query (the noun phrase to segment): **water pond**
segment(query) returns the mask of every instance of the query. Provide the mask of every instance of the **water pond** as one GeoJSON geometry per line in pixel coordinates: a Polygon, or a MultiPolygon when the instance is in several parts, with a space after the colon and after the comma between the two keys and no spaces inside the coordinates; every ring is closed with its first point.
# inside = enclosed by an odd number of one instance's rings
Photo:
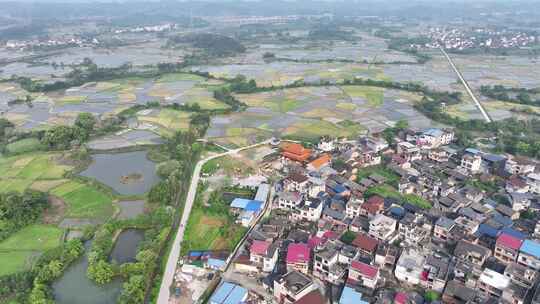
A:
{"type": "Polygon", "coordinates": [[[144,238],[144,231],[139,229],[126,229],[121,232],[116,241],[112,252],[110,257],[110,261],[114,261],[118,264],[122,264],[127,263],[134,262],[136,257],[137,249],[140,243],[144,238]]]}
{"type": "MultiPolygon", "coordinates": [[[[68,268],[62,277],[52,285],[55,302],[59,304],[114,304],[121,292],[122,288],[122,284],[121,280],[116,280],[103,286],[98,286],[88,279],[86,275],[88,264],[87,256],[85,255],[68,268]]],[[[87,242],[85,245],[87,252],[90,247],[90,242],[87,242]]]]}
{"type": "Polygon", "coordinates": [[[148,151],[134,151],[136,152],[114,153],[94,154],[92,164],[85,170],[79,174],[82,176],[93,178],[112,188],[121,195],[141,195],[149,191],[153,185],[160,180],[156,173],[156,164],[147,158],[148,151]]]}

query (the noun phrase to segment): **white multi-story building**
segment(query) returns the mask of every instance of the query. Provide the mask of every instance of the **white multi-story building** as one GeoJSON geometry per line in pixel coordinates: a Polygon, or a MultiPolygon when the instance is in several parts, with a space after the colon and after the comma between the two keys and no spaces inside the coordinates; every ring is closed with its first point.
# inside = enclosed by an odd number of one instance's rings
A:
{"type": "Polygon", "coordinates": [[[374,218],[370,220],[369,227],[369,235],[379,240],[386,241],[390,240],[394,235],[396,228],[397,221],[394,219],[382,214],[377,214],[374,218]]]}

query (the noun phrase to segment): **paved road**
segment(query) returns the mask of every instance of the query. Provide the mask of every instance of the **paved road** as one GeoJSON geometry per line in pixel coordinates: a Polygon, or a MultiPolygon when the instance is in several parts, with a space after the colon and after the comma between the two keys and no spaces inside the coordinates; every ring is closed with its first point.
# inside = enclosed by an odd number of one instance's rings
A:
{"type": "Polygon", "coordinates": [[[197,192],[197,188],[200,178],[201,169],[205,163],[213,159],[228,155],[269,143],[269,140],[256,144],[228,151],[220,154],[215,155],[199,161],[196,165],[193,174],[188,194],[186,198],[185,205],[178,230],[175,237],[173,245],[168,258],[166,267],[161,284],[157,304],[168,304],[170,296],[170,286],[172,285],[176,268],[180,255],[181,244],[184,237],[185,228],[187,224],[194,200],[197,192]]]}
{"type": "Polygon", "coordinates": [[[462,74],[458,69],[451,58],[443,48],[439,48],[448,61],[460,80],[464,86],[467,92],[470,96],[480,111],[486,122],[491,122],[492,120],[482,105],[476,97],[472,91],[466,80],[464,78],[462,74]]]}

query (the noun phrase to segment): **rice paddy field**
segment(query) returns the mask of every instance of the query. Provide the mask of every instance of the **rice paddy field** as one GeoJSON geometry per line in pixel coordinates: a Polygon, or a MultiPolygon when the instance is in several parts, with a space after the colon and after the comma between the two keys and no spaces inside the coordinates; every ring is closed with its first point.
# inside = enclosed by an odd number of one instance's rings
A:
{"type": "Polygon", "coordinates": [[[0,192],[4,192],[17,191],[21,192],[29,188],[36,188],[41,189],[54,182],[59,180],[63,180],[64,173],[72,169],[71,167],[59,164],[56,160],[57,154],[44,153],[36,154],[34,153],[11,157],[0,157],[0,172],[3,172],[0,176],[0,192]]]}
{"type": "Polygon", "coordinates": [[[213,118],[210,128],[207,133],[208,138],[221,144],[233,147],[245,145],[275,136],[302,139],[313,140],[326,135],[334,137],[353,137],[369,131],[379,131],[393,124],[401,119],[407,119],[414,126],[421,128],[432,125],[431,121],[412,108],[414,102],[420,100],[421,96],[411,93],[389,89],[364,86],[330,86],[326,87],[304,87],[252,94],[237,94],[237,98],[249,106],[247,111],[213,118]]]}
{"type": "Polygon", "coordinates": [[[15,233],[8,238],[0,242],[0,266],[0,276],[16,272],[21,269],[29,267],[38,255],[44,251],[59,246],[63,231],[55,226],[35,224],[35,225],[28,226],[15,233]]]}
{"type": "Polygon", "coordinates": [[[101,117],[106,117],[117,113],[134,105],[156,101],[162,104],[197,104],[203,109],[215,110],[228,108],[229,106],[213,98],[213,89],[223,84],[215,80],[207,80],[201,77],[188,74],[179,73],[166,75],[158,79],[131,78],[102,82],[94,82],[85,84],[79,87],[74,87],[64,90],[44,94],[40,93],[29,94],[13,83],[3,83],[0,87],[0,105],[4,110],[0,116],[12,121],[18,127],[25,129],[41,129],[60,124],[68,125],[73,123],[78,113],[88,112],[101,117]],[[27,95],[31,95],[33,99],[31,107],[24,103],[15,104],[10,106],[8,102],[17,98],[23,98],[27,95]]]}
{"type": "Polygon", "coordinates": [[[84,219],[91,219],[101,221],[103,221],[113,215],[114,209],[112,203],[113,199],[111,195],[93,187],[76,181],[70,181],[53,188],[50,193],[62,199],[65,203],[67,207],[65,217],[69,218],[84,219]]]}

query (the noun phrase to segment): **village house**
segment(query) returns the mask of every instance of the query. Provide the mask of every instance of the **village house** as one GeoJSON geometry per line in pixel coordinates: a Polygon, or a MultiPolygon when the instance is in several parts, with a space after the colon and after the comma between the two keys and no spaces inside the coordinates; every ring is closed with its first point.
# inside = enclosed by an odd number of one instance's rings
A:
{"type": "Polygon", "coordinates": [[[378,214],[370,220],[369,235],[379,240],[384,241],[390,241],[395,235],[397,221],[394,219],[382,214],[378,214]]]}
{"type": "Polygon", "coordinates": [[[322,151],[325,152],[331,152],[335,150],[336,149],[335,140],[332,139],[328,137],[322,137],[317,146],[317,149],[322,151]]]}
{"type": "Polygon", "coordinates": [[[296,172],[292,172],[294,173],[289,174],[289,176],[283,180],[283,186],[285,191],[294,192],[306,193],[308,189],[308,183],[309,179],[306,175],[296,172]]]}
{"type": "Polygon", "coordinates": [[[518,257],[519,251],[523,241],[511,235],[504,233],[502,233],[497,239],[495,244],[494,257],[498,259],[504,263],[508,263],[516,261],[518,257]]]}
{"type": "Polygon", "coordinates": [[[300,162],[304,162],[311,156],[312,152],[309,148],[308,150],[301,145],[302,144],[286,142],[288,143],[284,143],[280,146],[281,150],[281,155],[285,158],[293,161],[300,162]]]}
{"type": "Polygon", "coordinates": [[[420,152],[420,148],[419,148],[415,145],[408,142],[399,142],[397,145],[397,153],[402,157],[408,162],[410,162],[416,160],[422,159],[422,156],[420,152]]]}
{"type": "Polygon", "coordinates": [[[380,267],[385,267],[391,269],[392,269],[396,262],[399,254],[399,250],[396,246],[389,244],[380,244],[377,248],[375,255],[375,264],[379,266],[380,267]]]}
{"type": "Polygon", "coordinates": [[[294,210],[302,204],[303,200],[302,195],[297,192],[293,192],[285,191],[278,193],[278,195],[277,204],[279,209],[280,208],[290,210],[294,210]]]}
{"type": "Polygon", "coordinates": [[[250,261],[254,263],[259,268],[264,272],[271,272],[274,268],[278,258],[279,248],[277,243],[273,243],[262,241],[254,240],[250,247],[250,261]]]}
{"type": "Polygon", "coordinates": [[[480,267],[483,265],[487,258],[491,255],[491,251],[487,248],[477,244],[469,243],[471,242],[460,240],[462,241],[458,241],[453,253],[456,258],[461,260],[470,262],[480,267]]]}
{"type": "Polygon", "coordinates": [[[361,254],[368,256],[372,256],[376,253],[377,246],[379,243],[376,239],[369,236],[363,233],[358,233],[355,239],[353,240],[352,245],[357,247],[359,250],[361,254]]]}
{"type": "Polygon", "coordinates": [[[339,252],[340,248],[333,242],[327,242],[323,248],[319,249],[314,252],[313,267],[313,275],[318,278],[324,281],[328,281],[330,276],[331,268],[338,264],[339,256],[339,252]]]}
{"type": "Polygon", "coordinates": [[[297,221],[301,220],[312,221],[317,221],[321,217],[323,209],[323,203],[321,199],[315,198],[310,198],[304,202],[294,210],[292,214],[293,220],[297,221]]]}
{"type": "Polygon", "coordinates": [[[369,196],[368,200],[363,203],[360,208],[360,215],[366,216],[370,218],[374,217],[379,214],[384,210],[384,198],[381,197],[377,195],[374,195],[370,197],[369,196]]]}
{"type": "Polygon", "coordinates": [[[504,289],[502,295],[501,294],[501,299],[503,303],[522,304],[525,302],[525,299],[528,293],[529,289],[520,285],[511,282],[509,286],[504,289]]]}
{"type": "Polygon", "coordinates": [[[519,249],[519,254],[517,259],[518,263],[535,270],[540,270],[540,243],[536,241],[530,240],[524,240],[519,249]]]}
{"type": "Polygon", "coordinates": [[[445,287],[449,272],[449,267],[450,259],[437,254],[432,254],[427,257],[424,264],[422,274],[421,272],[420,284],[423,288],[441,293],[445,287]]]}
{"type": "Polygon", "coordinates": [[[311,292],[317,290],[317,286],[313,283],[311,279],[305,275],[299,272],[295,271],[291,271],[284,275],[280,278],[274,281],[274,296],[277,302],[281,304],[290,304],[295,303],[311,292]]]}
{"type": "Polygon", "coordinates": [[[428,219],[424,215],[418,214],[406,213],[404,217],[399,221],[399,236],[407,245],[415,246],[426,240],[430,235],[432,226],[428,219]]]}
{"type": "Polygon", "coordinates": [[[521,177],[516,175],[513,175],[506,180],[506,185],[505,190],[509,193],[525,193],[529,191],[530,187],[526,180],[525,179],[521,177]]]}
{"type": "Polygon", "coordinates": [[[467,287],[462,283],[456,280],[452,280],[448,282],[443,294],[442,299],[443,303],[450,304],[455,304],[472,303],[476,296],[476,291],[472,288],[467,287]]]}
{"type": "Polygon", "coordinates": [[[292,243],[288,245],[286,259],[287,268],[290,272],[294,270],[305,274],[309,274],[309,268],[311,260],[311,251],[307,244],[301,243],[292,243]]]}
{"type": "Polygon", "coordinates": [[[430,160],[440,163],[448,162],[449,160],[449,154],[446,150],[438,148],[439,149],[433,149],[428,152],[427,157],[430,160]]]}
{"type": "Polygon", "coordinates": [[[328,153],[324,153],[314,160],[308,163],[306,167],[308,171],[318,171],[323,168],[323,167],[328,166],[331,164],[331,157],[328,153]]]}
{"type": "Polygon", "coordinates": [[[362,205],[364,204],[364,200],[363,197],[352,196],[350,199],[346,204],[346,213],[347,217],[352,218],[350,219],[355,218],[364,213],[362,210],[362,205]]]}
{"type": "Polygon", "coordinates": [[[375,266],[370,265],[359,261],[352,261],[350,264],[347,281],[347,284],[353,287],[364,287],[372,289],[376,289],[380,276],[379,269],[375,266]]]}
{"type": "Polygon", "coordinates": [[[422,277],[424,263],[425,259],[424,255],[415,249],[410,248],[403,251],[396,264],[394,272],[396,279],[402,282],[413,285],[419,285],[422,277]]]}
{"type": "Polygon", "coordinates": [[[465,151],[467,152],[462,156],[461,163],[461,167],[465,169],[467,173],[475,174],[480,172],[481,170],[482,158],[480,154],[478,153],[473,153],[465,151]]]}
{"type": "Polygon", "coordinates": [[[453,141],[454,137],[454,132],[450,130],[444,130],[432,128],[426,130],[419,135],[416,142],[418,146],[420,146],[425,149],[432,149],[437,148],[444,145],[447,145],[453,141]]]}
{"type": "Polygon", "coordinates": [[[516,156],[511,158],[506,161],[505,170],[509,173],[513,175],[526,175],[534,172],[536,167],[536,163],[529,159],[524,157],[516,156]]]}
{"type": "Polygon", "coordinates": [[[486,268],[482,273],[477,283],[477,287],[479,290],[487,295],[497,298],[501,297],[503,292],[510,284],[510,279],[504,275],[497,272],[491,269],[486,268]]]}
{"type": "Polygon", "coordinates": [[[526,180],[526,181],[529,186],[529,191],[532,193],[536,194],[540,194],[540,173],[531,173],[527,175],[526,180]]]}
{"type": "Polygon", "coordinates": [[[512,262],[505,268],[504,275],[508,277],[515,284],[517,284],[527,288],[532,288],[536,282],[539,276],[538,272],[535,270],[514,262],[512,262]]]}
{"type": "Polygon", "coordinates": [[[455,225],[454,221],[446,217],[440,217],[436,222],[434,228],[433,235],[436,239],[444,241],[448,240],[449,236],[450,236],[450,232],[455,225]]]}
{"type": "Polygon", "coordinates": [[[360,138],[360,144],[370,149],[376,153],[380,152],[388,148],[389,146],[385,139],[381,138],[371,137],[367,136],[369,137],[364,137],[360,138]]]}

